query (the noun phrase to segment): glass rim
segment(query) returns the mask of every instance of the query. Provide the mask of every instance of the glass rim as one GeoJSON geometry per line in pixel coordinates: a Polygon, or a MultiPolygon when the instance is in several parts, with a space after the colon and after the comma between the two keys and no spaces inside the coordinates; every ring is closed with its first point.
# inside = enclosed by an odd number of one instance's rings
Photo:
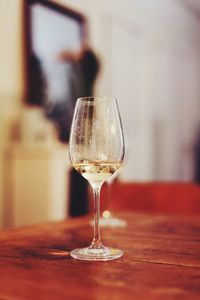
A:
{"type": "Polygon", "coordinates": [[[115,98],[110,97],[106,96],[88,96],[84,97],[81,97],[77,98],[77,101],[95,101],[93,100],[102,101],[117,101],[117,99],[115,98]]]}

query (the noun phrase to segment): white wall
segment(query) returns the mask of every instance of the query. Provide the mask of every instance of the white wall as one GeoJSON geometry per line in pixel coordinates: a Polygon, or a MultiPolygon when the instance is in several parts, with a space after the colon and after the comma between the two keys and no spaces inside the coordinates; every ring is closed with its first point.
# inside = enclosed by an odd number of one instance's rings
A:
{"type": "Polygon", "coordinates": [[[1,0],[0,3],[0,65],[3,66],[0,70],[0,90],[1,94],[5,94],[10,96],[21,97],[23,90],[23,74],[22,70],[23,64],[23,54],[24,54],[22,46],[22,0],[14,0],[16,1],[8,0],[1,0]]]}
{"type": "MultiPolygon", "coordinates": [[[[0,74],[0,142],[0,212],[2,212],[3,210],[4,193],[3,195],[4,175],[4,151],[7,135],[7,124],[9,119],[13,118],[17,110],[17,108],[22,98],[23,92],[23,74],[22,70],[23,66],[22,32],[22,0],[1,0],[0,3],[0,74]]],[[[3,221],[2,214],[0,213],[0,227],[3,221]]]]}
{"type": "MultiPolygon", "coordinates": [[[[181,1],[174,1],[170,0],[164,1],[155,0],[98,1],[83,0],[75,1],[57,1],[67,4],[84,12],[88,17],[91,30],[91,42],[100,54],[104,65],[98,92],[118,98],[128,138],[127,157],[127,162],[124,167],[122,177],[127,180],[193,180],[193,149],[197,128],[199,124],[199,115],[200,109],[199,105],[200,91],[199,85],[200,69],[200,46],[199,42],[200,34],[200,23],[181,1]]],[[[197,2],[193,1],[193,5],[197,2]]]]}
{"type": "Polygon", "coordinates": [[[167,180],[193,180],[193,147],[199,119],[199,99],[200,95],[199,82],[199,44],[200,24],[180,3],[171,1],[133,1],[138,4],[137,8],[133,6],[129,11],[135,12],[135,17],[116,15],[114,12],[113,21],[113,42],[112,46],[113,74],[113,91],[123,105],[122,109],[130,140],[128,151],[129,159],[124,171],[123,178],[133,180],[152,180],[156,179],[167,180]]]}

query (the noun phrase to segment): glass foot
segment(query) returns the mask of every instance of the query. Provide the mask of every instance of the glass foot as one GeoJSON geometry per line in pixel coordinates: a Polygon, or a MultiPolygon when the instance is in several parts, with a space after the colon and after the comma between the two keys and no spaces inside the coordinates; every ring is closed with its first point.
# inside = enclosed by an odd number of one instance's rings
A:
{"type": "Polygon", "coordinates": [[[81,260],[96,261],[104,261],[111,260],[119,258],[123,255],[123,251],[119,250],[120,249],[109,248],[105,247],[101,249],[91,249],[88,247],[89,248],[85,248],[75,249],[70,252],[70,254],[73,258],[81,260]]]}

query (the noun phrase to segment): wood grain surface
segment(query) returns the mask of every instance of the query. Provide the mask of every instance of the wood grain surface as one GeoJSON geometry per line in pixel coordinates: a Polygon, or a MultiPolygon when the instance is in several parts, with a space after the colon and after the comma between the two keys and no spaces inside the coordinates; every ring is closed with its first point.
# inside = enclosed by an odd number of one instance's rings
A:
{"type": "Polygon", "coordinates": [[[58,223],[53,223],[11,230],[0,231],[0,300],[29,300],[90,299],[98,300],[111,299],[117,300],[122,299],[157,299],[200,299],[200,219],[195,217],[190,218],[182,217],[177,217],[129,214],[124,213],[121,217],[128,221],[128,226],[124,228],[105,228],[101,230],[102,239],[105,245],[117,247],[124,251],[124,255],[121,259],[105,262],[95,262],[79,261],[71,258],[69,253],[73,248],[87,246],[91,241],[93,231],[89,223],[90,217],[73,219],[58,223]]]}

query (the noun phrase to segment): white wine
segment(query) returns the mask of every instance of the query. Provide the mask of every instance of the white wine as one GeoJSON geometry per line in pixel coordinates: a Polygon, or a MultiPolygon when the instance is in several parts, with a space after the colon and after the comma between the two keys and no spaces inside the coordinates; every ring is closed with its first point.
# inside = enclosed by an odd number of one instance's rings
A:
{"type": "Polygon", "coordinates": [[[121,165],[121,162],[80,162],[82,163],[77,163],[73,164],[73,167],[86,179],[90,182],[92,183],[99,182],[97,183],[103,182],[118,170],[121,165]]]}

